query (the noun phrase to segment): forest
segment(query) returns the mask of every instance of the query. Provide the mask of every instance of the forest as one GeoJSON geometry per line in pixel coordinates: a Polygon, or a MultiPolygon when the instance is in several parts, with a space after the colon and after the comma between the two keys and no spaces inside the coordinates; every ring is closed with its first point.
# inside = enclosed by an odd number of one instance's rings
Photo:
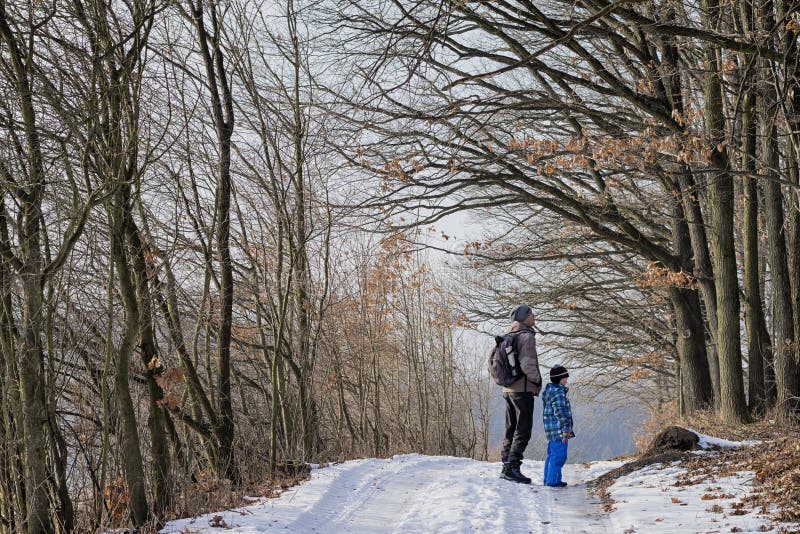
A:
{"type": "Polygon", "coordinates": [[[126,525],[155,530],[166,520],[223,506],[230,498],[297,473],[304,464],[414,452],[488,459],[495,452],[489,436],[490,403],[498,391],[485,372],[492,333],[508,327],[508,311],[520,301],[532,305],[543,337],[539,361],[581,368],[592,388],[686,417],[711,412],[728,425],[763,420],[797,426],[800,415],[800,1],[777,0],[0,0],[0,531],[32,533],[89,532],[126,525]],[[457,239],[448,233],[455,223],[465,230],[457,239]]]}

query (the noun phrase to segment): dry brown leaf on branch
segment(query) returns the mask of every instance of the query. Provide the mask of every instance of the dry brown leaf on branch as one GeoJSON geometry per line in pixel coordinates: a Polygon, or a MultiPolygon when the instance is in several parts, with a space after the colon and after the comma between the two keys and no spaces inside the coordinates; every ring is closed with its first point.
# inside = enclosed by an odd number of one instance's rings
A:
{"type": "Polygon", "coordinates": [[[688,289],[695,289],[699,286],[697,280],[689,274],[682,271],[676,272],[666,268],[659,262],[649,262],[643,275],[640,279],[636,280],[636,284],[645,288],[660,288],[662,289],[674,287],[688,289]]]}
{"type": "Polygon", "coordinates": [[[175,409],[180,403],[182,397],[183,381],[187,370],[182,366],[167,369],[154,378],[163,391],[164,397],[157,403],[161,406],[166,406],[170,409],[175,409]]]}

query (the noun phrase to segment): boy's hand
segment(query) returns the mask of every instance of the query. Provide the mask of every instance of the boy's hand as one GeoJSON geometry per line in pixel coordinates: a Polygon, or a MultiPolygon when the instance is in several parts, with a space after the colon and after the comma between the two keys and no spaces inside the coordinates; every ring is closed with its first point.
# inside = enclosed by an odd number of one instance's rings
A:
{"type": "Polygon", "coordinates": [[[568,441],[569,437],[570,437],[568,433],[562,433],[562,443],[566,444],[568,441]]]}

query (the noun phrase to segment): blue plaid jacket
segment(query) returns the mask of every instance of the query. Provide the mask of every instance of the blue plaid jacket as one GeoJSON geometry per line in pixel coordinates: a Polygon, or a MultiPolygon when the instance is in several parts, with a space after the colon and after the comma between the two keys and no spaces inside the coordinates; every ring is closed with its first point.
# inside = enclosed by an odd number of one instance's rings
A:
{"type": "Polygon", "coordinates": [[[568,388],[559,384],[549,383],[546,386],[542,395],[544,428],[548,441],[561,441],[564,433],[570,437],[574,437],[572,413],[570,403],[566,395],[568,388]]]}

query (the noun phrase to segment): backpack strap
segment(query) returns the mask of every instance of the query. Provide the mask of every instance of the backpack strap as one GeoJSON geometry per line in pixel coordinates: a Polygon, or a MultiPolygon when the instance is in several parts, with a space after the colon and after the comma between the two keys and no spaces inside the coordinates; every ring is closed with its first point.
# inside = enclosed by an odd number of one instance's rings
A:
{"type": "Polygon", "coordinates": [[[527,391],[527,375],[523,371],[521,365],[520,355],[517,344],[518,337],[520,333],[519,331],[515,332],[510,332],[506,335],[512,336],[511,344],[514,351],[515,358],[514,365],[515,370],[519,376],[525,378],[524,391],[527,391]]]}

